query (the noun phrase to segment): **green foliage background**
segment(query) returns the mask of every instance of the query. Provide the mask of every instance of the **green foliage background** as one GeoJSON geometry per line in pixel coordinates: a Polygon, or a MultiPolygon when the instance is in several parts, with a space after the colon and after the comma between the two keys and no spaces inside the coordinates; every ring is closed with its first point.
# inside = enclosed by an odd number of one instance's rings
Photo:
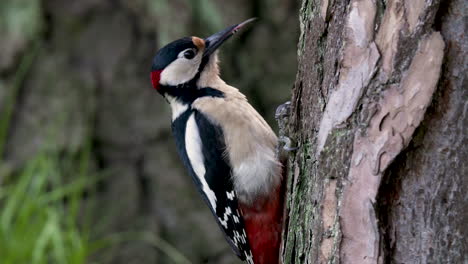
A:
{"type": "Polygon", "coordinates": [[[0,263],[59,263],[240,263],[228,247],[207,209],[194,189],[177,156],[170,132],[170,114],[166,103],[151,88],[148,76],[152,58],[158,48],[177,38],[193,35],[205,37],[230,25],[252,17],[260,17],[256,24],[232,38],[220,51],[222,75],[227,82],[241,90],[262,115],[275,127],[273,116],[276,106],[288,100],[296,71],[296,45],[298,34],[297,3],[292,0],[223,1],[219,0],[102,0],[63,1],[57,0],[2,0],[0,4],[0,136],[0,263]]]}

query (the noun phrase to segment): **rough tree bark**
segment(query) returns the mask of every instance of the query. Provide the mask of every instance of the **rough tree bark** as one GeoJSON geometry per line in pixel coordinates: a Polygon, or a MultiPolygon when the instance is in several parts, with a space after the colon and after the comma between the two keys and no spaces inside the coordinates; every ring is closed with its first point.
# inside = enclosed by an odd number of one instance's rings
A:
{"type": "Polygon", "coordinates": [[[299,66],[292,101],[289,135],[296,140],[299,148],[290,158],[290,173],[287,204],[288,223],[285,229],[283,258],[285,264],[294,263],[466,263],[467,214],[465,209],[467,200],[467,112],[466,57],[467,53],[466,24],[467,4],[462,0],[443,1],[431,0],[304,0],[300,11],[301,35],[299,43],[299,66]]]}

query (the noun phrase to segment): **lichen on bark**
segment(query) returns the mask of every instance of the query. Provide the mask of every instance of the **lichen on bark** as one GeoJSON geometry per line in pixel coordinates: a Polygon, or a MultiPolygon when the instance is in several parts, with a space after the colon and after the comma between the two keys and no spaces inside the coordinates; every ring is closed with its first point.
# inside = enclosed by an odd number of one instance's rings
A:
{"type": "MultiPolygon", "coordinates": [[[[433,118],[427,110],[431,105],[441,75],[446,47],[437,20],[448,23],[456,18],[448,12],[439,12],[439,1],[426,0],[416,1],[393,0],[389,1],[325,1],[304,1],[300,16],[302,33],[299,47],[299,68],[292,103],[291,134],[298,141],[299,149],[291,158],[291,174],[288,209],[289,220],[285,235],[285,248],[284,263],[382,263],[390,260],[399,238],[386,234],[387,230],[398,230],[402,222],[390,222],[398,216],[393,214],[387,218],[381,208],[397,204],[388,202],[384,205],[380,196],[386,196],[382,191],[396,192],[382,187],[388,181],[386,172],[404,164],[400,158],[394,161],[411,144],[415,131],[423,120],[433,118]],[[384,240],[389,237],[398,240],[392,244],[384,240]],[[305,211],[309,202],[315,209],[305,211]],[[298,238],[305,244],[298,248],[298,238]],[[380,223],[380,219],[385,219],[385,226],[380,223]]],[[[450,1],[450,7],[460,5],[460,1],[450,1]]],[[[466,38],[457,41],[466,46],[466,38]]],[[[458,71],[453,68],[445,68],[445,71],[458,71]]],[[[459,82],[456,89],[462,89],[459,82]]],[[[451,31],[446,27],[445,34],[451,31]]]]}

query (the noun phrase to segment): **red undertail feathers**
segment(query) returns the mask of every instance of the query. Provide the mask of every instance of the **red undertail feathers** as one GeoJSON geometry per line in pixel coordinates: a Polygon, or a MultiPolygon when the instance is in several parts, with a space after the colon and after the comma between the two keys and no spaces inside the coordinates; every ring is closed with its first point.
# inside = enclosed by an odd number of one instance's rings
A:
{"type": "Polygon", "coordinates": [[[280,264],[279,255],[281,240],[281,235],[283,224],[283,217],[285,182],[276,188],[276,191],[267,197],[261,198],[250,205],[240,204],[245,224],[245,226],[255,264],[280,264]]]}

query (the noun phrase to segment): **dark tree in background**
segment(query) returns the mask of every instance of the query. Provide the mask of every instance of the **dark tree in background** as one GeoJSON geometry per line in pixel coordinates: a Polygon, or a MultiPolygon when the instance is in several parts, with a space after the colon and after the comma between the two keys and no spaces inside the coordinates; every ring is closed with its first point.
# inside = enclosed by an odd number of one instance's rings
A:
{"type": "MultiPolygon", "coordinates": [[[[149,69],[154,52],[168,41],[189,35],[205,36],[250,17],[260,17],[257,24],[233,38],[221,51],[223,78],[246,94],[254,105],[272,124],[274,108],[289,99],[298,57],[299,66],[293,91],[289,135],[299,147],[290,157],[287,205],[287,224],[284,231],[284,263],[467,263],[467,192],[467,63],[467,4],[461,0],[302,0],[302,7],[293,0],[250,0],[232,1],[210,0],[88,0],[72,1],[50,0],[1,0],[0,5],[0,169],[0,184],[2,172],[18,170],[44,148],[60,155],[78,153],[89,148],[92,167],[102,178],[95,190],[92,232],[96,237],[128,231],[144,231],[169,243],[194,263],[240,263],[228,247],[181,165],[170,135],[170,114],[168,105],[150,88],[149,69]]],[[[166,254],[144,241],[123,241],[92,256],[101,263],[172,263],[166,254]]]]}
{"type": "MultiPolygon", "coordinates": [[[[289,99],[296,70],[296,46],[299,33],[297,14],[298,4],[292,0],[252,0],[232,1],[210,0],[86,0],[73,1],[52,0],[0,0],[0,152],[3,159],[0,163],[0,172],[6,168],[17,170],[44,148],[59,154],[76,153],[90,147],[92,164],[103,180],[97,185],[95,221],[91,232],[97,237],[130,231],[144,231],[169,243],[194,263],[239,263],[224,239],[209,211],[200,198],[176,153],[170,130],[170,109],[166,102],[152,89],[149,76],[151,61],[158,48],[174,39],[194,35],[203,37],[251,17],[259,17],[259,21],[233,38],[220,51],[222,76],[227,82],[244,92],[259,111],[273,124],[275,107],[289,99]]],[[[94,257],[100,263],[173,263],[165,254],[147,243],[133,240],[113,245],[94,257]]]]}
{"type": "Polygon", "coordinates": [[[299,148],[291,157],[288,203],[289,222],[285,228],[284,264],[299,263],[467,263],[467,224],[468,103],[466,76],[467,70],[467,3],[462,0],[350,0],[304,0],[300,10],[301,36],[299,42],[299,67],[292,100],[290,136],[297,141],[299,148]]]}

